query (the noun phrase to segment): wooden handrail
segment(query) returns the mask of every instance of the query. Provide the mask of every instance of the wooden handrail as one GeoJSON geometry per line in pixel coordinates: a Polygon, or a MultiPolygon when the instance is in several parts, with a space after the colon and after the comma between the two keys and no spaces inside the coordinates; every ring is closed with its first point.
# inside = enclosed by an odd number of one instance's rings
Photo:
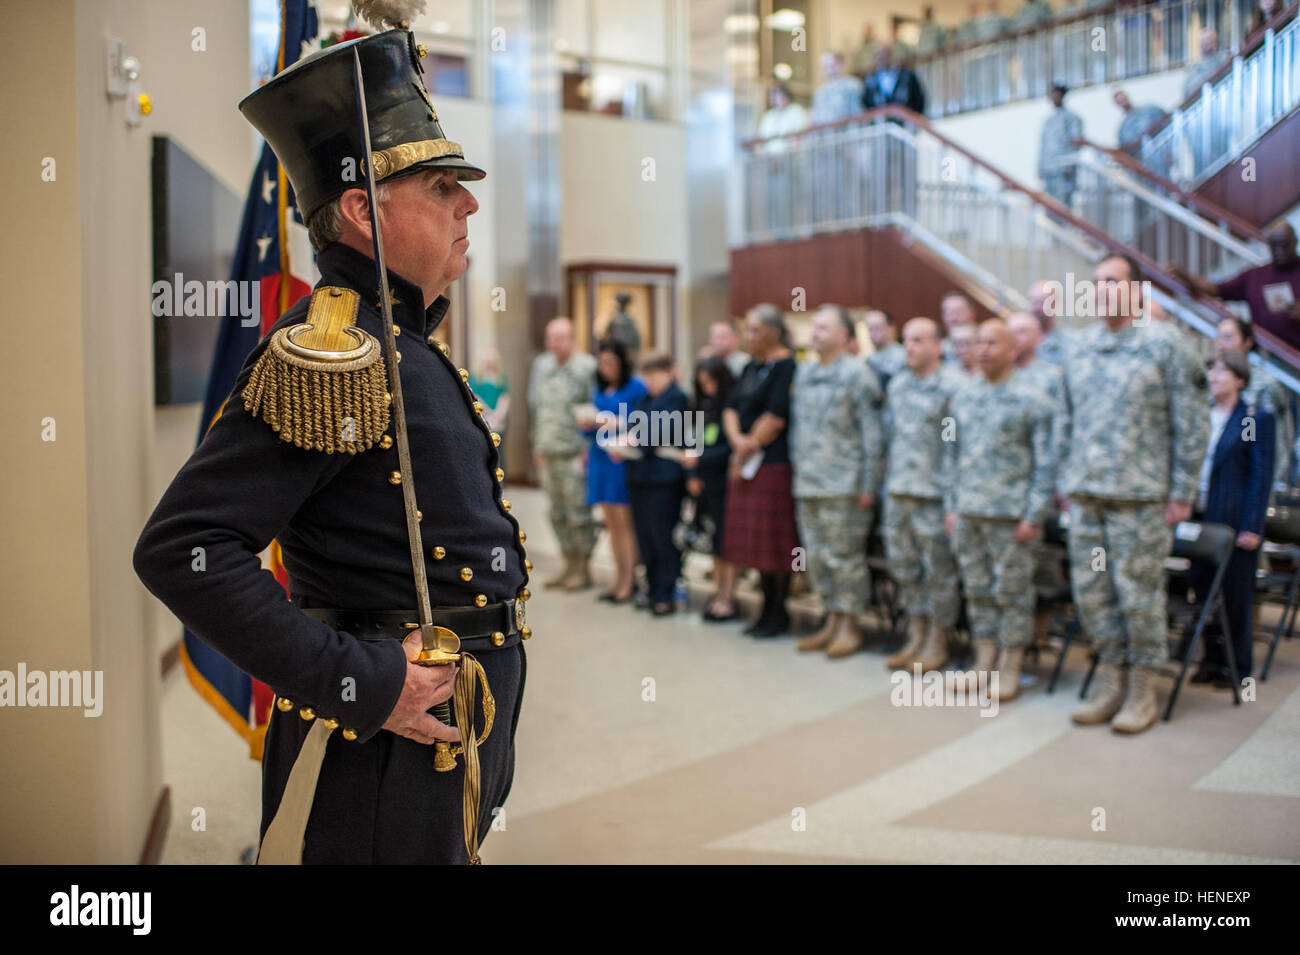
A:
{"type": "Polygon", "coordinates": [[[1085,138],[1071,139],[1071,145],[1090,147],[1107,155],[1133,175],[1140,177],[1176,197],[1181,203],[1194,209],[1208,219],[1224,222],[1235,235],[1267,244],[1267,237],[1255,225],[1224,208],[1194,193],[1185,191],[1170,180],[1152,170],[1121,150],[1100,145],[1085,138]]]}
{"type": "MultiPolygon", "coordinates": [[[[1069,24],[1116,12],[1120,9],[1135,6],[1130,3],[1111,3],[1088,10],[1084,10],[1065,16],[1056,16],[1025,27],[1015,27],[988,39],[971,40],[956,44],[925,54],[912,54],[899,60],[900,65],[917,65],[926,64],[943,57],[999,42],[1039,33],[1044,33],[1069,24]]],[[[1159,3],[1151,2],[1143,6],[1157,7],[1159,3]]]]}
{"type": "MultiPolygon", "coordinates": [[[[794,134],[745,141],[742,145],[747,148],[774,139],[797,139],[818,132],[850,125],[892,119],[924,130],[951,150],[996,178],[1006,189],[1023,194],[1057,218],[1086,235],[1109,252],[1129,257],[1142,269],[1146,277],[1165,289],[1180,290],[1190,299],[1198,301],[1214,312],[1220,319],[1238,317],[1216,299],[1203,297],[1146,254],[1111,237],[1095,225],[1079,217],[1051,196],[1028,187],[1010,177],[947,136],[936,131],[928,119],[902,106],[887,105],[829,123],[808,127],[794,134]]],[[[1300,372],[1300,352],[1262,328],[1255,328],[1255,341],[1300,372]]]]}

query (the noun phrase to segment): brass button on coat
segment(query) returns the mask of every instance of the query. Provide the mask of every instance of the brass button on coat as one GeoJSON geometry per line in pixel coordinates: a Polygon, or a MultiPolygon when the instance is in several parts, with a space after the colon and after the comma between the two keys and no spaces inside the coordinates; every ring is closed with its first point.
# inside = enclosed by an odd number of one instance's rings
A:
{"type": "Polygon", "coordinates": [[[300,717],[305,721],[310,721],[315,719],[315,714],[313,709],[309,707],[304,707],[299,710],[300,717]]]}
{"type": "Polygon", "coordinates": [[[474,601],[476,607],[481,608],[485,607],[488,601],[486,595],[482,594],[477,594],[474,601]]]}
{"type": "Polygon", "coordinates": [[[473,571],[468,567],[462,567],[459,573],[462,580],[466,582],[470,581],[473,576],[473,571]]]}
{"type": "Polygon", "coordinates": [[[492,633],[491,638],[493,645],[499,647],[503,645],[505,641],[505,637],[504,633],[498,631],[492,633]]]}
{"type": "Polygon", "coordinates": [[[442,560],[446,555],[445,547],[435,546],[432,550],[432,555],[435,560],[442,560]]]}
{"type": "Polygon", "coordinates": [[[394,442],[392,437],[385,433],[381,438],[379,444],[382,449],[390,449],[393,445],[394,442]]]}
{"type": "Polygon", "coordinates": [[[350,728],[344,728],[342,731],[343,738],[348,741],[355,741],[357,738],[357,734],[355,730],[350,728]]]}
{"type": "Polygon", "coordinates": [[[390,484],[395,485],[400,485],[402,480],[401,471],[391,471],[388,479],[390,484]]]}
{"type": "Polygon", "coordinates": [[[499,466],[495,471],[495,475],[498,482],[503,482],[505,477],[505,472],[499,466]]]}

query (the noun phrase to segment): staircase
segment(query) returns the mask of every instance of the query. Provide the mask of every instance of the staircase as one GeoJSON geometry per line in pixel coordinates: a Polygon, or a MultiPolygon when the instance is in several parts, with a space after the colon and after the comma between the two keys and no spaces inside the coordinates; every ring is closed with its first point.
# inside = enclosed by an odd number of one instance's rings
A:
{"type": "MultiPolygon", "coordinates": [[[[1219,304],[1198,298],[1163,267],[1171,258],[1188,269],[1224,273],[1264,261],[1257,237],[1236,235],[1183,210],[1177,216],[1155,194],[1126,176],[1109,174],[1101,157],[1087,157],[1088,185],[1076,199],[1082,211],[1092,210],[1115,234],[1012,179],[938,132],[922,117],[898,107],[887,107],[791,136],[743,143],[730,224],[734,263],[747,252],[763,252],[764,269],[778,268],[780,248],[817,238],[830,245],[846,234],[895,229],[924,256],[942,261],[995,310],[1027,310],[1026,289],[1039,279],[1061,282],[1065,290],[1091,280],[1095,263],[1107,252],[1128,255],[1140,265],[1151,284],[1151,299],[1173,319],[1210,339],[1219,321],[1233,315],[1219,304]]],[[[1300,393],[1300,353],[1259,330],[1259,351],[1251,357],[1290,389],[1300,393]]],[[[1085,312],[1061,318],[1062,327],[1080,327],[1092,320],[1085,312]]],[[[800,268],[789,267],[788,286],[800,286],[800,268]]],[[[813,261],[801,252],[803,268],[813,261]]]]}
{"type": "Polygon", "coordinates": [[[1059,80],[1074,90],[1190,66],[1197,55],[1196,31],[1206,26],[1217,31],[1221,49],[1237,49],[1243,41],[1253,4],[1247,0],[1225,0],[1221,3],[1192,0],[1159,0],[1145,3],[1077,3],[1043,23],[1002,33],[996,38],[950,46],[930,54],[910,57],[906,62],[918,74],[927,93],[927,115],[936,118],[1046,96],[1052,82],[1059,80]]]}
{"type": "Polygon", "coordinates": [[[1144,164],[1158,171],[1169,170],[1168,176],[1186,189],[1194,190],[1259,225],[1300,202],[1300,178],[1296,147],[1300,134],[1300,21],[1295,2],[1270,21],[1269,28],[1195,95],[1172,113],[1167,123],[1147,133],[1139,157],[1144,164]],[[1234,192],[1247,192],[1253,200],[1248,208],[1239,208],[1230,200],[1234,192]],[[1254,161],[1248,169],[1238,162],[1249,155],[1254,161]],[[1241,187],[1233,190],[1231,180],[1241,187]]]}

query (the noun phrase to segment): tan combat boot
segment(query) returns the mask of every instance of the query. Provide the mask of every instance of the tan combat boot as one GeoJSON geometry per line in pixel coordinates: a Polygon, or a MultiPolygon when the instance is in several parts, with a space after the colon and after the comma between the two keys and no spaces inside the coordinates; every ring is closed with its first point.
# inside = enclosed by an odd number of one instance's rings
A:
{"type": "Polygon", "coordinates": [[[1024,647],[1007,647],[1002,649],[997,665],[998,681],[998,700],[1001,702],[1013,699],[1020,693],[1020,678],[1025,651],[1024,647]]]}
{"type": "Polygon", "coordinates": [[[827,658],[841,658],[850,656],[861,650],[864,643],[864,637],[853,615],[848,613],[841,613],[839,616],[841,624],[826,652],[827,658]]]}
{"type": "Polygon", "coordinates": [[[1156,721],[1158,713],[1155,683],[1158,674],[1154,669],[1135,666],[1131,668],[1128,694],[1122,708],[1111,723],[1112,730],[1119,733],[1134,734],[1140,733],[1150,728],[1156,721]]]}
{"type": "Polygon", "coordinates": [[[999,647],[995,640],[973,640],[973,647],[975,651],[975,658],[970,669],[961,671],[951,671],[946,674],[946,684],[951,692],[955,692],[961,687],[964,692],[971,693],[976,692],[980,673],[986,673],[995,667],[999,647]]]}
{"type": "Polygon", "coordinates": [[[563,586],[565,581],[573,569],[573,557],[570,555],[565,555],[564,560],[565,560],[564,567],[556,574],[542,583],[544,587],[551,588],[563,586]]]}
{"type": "Polygon", "coordinates": [[[1123,704],[1128,685],[1128,670],[1109,663],[1100,663],[1097,669],[1096,678],[1098,685],[1092,700],[1075,709],[1071,714],[1071,721],[1081,725],[1094,725],[1108,722],[1119,710],[1123,704]]]}
{"type": "Polygon", "coordinates": [[[814,651],[825,649],[836,636],[840,628],[841,615],[836,612],[829,612],[823,626],[816,632],[803,638],[796,643],[796,650],[804,652],[814,651]]]}
{"type": "Polygon", "coordinates": [[[576,556],[572,558],[571,568],[560,585],[567,591],[577,591],[589,588],[593,584],[590,574],[588,557],[576,556]]]}
{"type": "Polygon", "coordinates": [[[918,656],[913,660],[913,664],[920,664],[923,672],[940,669],[949,660],[949,643],[951,628],[938,626],[931,621],[924,643],[918,656]]]}
{"type": "Polygon", "coordinates": [[[886,665],[891,669],[909,668],[915,657],[919,654],[928,630],[929,618],[914,616],[908,619],[908,639],[904,646],[886,659],[886,665]]]}

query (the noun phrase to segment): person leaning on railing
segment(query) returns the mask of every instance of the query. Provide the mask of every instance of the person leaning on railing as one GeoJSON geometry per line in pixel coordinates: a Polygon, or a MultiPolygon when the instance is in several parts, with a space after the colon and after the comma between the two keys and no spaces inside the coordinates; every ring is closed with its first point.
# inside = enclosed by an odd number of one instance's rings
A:
{"type": "Polygon", "coordinates": [[[1205,278],[1192,275],[1178,265],[1171,263],[1164,268],[1180,281],[1199,294],[1229,301],[1244,301],[1248,305],[1254,327],[1271,333],[1293,349],[1300,350],[1300,259],[1297,255],[1297,238],[1293,227],[1284,221],[1269,230],[1267,235],[1271,258],[1269,263],[1246,270],[1223,282],[1217,283],[1205,278]]]}

